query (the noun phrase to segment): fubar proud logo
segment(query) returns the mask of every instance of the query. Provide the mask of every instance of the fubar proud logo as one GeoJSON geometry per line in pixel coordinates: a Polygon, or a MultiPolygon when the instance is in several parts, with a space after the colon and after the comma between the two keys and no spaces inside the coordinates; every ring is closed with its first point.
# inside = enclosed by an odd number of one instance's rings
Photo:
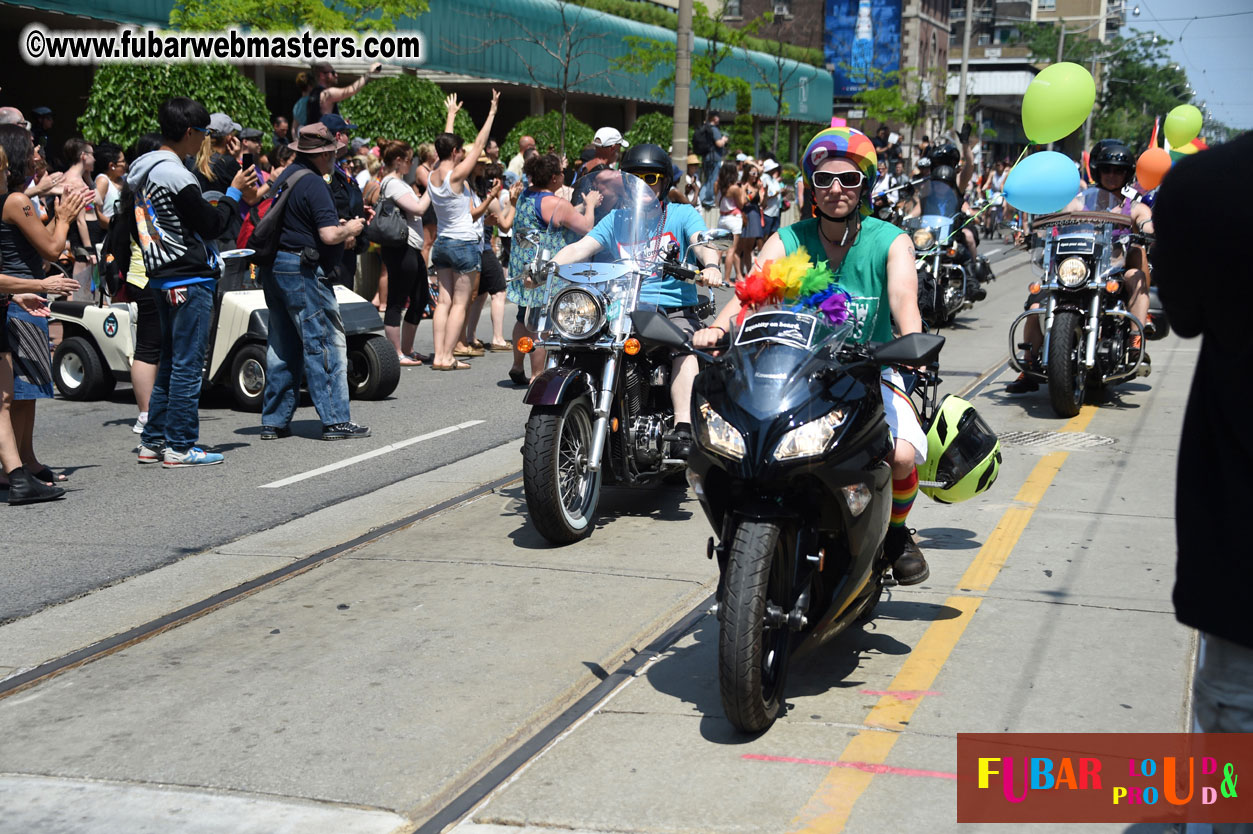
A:
{"type": "Polygon", "coordinates": [[[1005,734],[958,734],[958,823],[1029,823],[1246,822],[1253,819],[1253,783],[1240,792],[1240,774],[1253,770],[1253,749],[1247,734],[1130,734],[1108,733],[1080,734],[1005,734]]]}

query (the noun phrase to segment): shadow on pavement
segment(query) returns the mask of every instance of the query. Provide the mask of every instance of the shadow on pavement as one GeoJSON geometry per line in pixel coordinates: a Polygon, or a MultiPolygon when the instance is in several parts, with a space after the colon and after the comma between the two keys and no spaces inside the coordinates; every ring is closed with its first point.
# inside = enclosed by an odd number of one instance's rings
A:
{"type": "MultiPolygon", "coordinates": [[[[659,522],[682,521],[692,518],[694,512],[683,506],[688,497],[687,489],[660,486],[647,488],[603,487],[594,530],[590,536],[611,535],[614,522],[621,518],[641,518],[659,522]]],[[[500,494],[516,503],[506,507],[501,516],[515,518],[520,525],[507,535],[516,547],[528,549],[545,549],[556,547],[541,536],[530,522],[527,512],[523,487],[519,485],[500,490],[500,494]]]]}
{"type": "Polygon", "coordinates": [[[976,540],[974,532],[966,529],[946,527],[934,527],[915,531],[922,538],[916,542],[924,551],[928,549],[949,550],[974,549],[981,547],[982,543],[976,540]]]}

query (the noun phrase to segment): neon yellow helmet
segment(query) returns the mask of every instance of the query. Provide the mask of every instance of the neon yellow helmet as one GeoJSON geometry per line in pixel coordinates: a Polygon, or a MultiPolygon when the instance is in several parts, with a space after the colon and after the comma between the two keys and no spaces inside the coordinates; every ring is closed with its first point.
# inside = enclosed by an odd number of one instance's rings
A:
{"type": "Polygon", "coordinates": [[[949,394],[940,404],[927,430],[928,448],[926,461],[918,468],[919,481],[940,485],[920,486],[921,491],[940,503],[955,503],[967,500],[989,489],[998,476],[1001,459],[999,440],[969,402],[949,394]]]}

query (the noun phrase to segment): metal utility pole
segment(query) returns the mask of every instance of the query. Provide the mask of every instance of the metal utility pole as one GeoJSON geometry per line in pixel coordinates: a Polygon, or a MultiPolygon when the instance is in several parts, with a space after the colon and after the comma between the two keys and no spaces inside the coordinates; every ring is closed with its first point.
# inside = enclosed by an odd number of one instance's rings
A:
{"type": "Polygon", "coordinates": [[[680,0],[678,10],[678,22],[677,26],[675,92],[673,118],[672,149],[672,159],[680,171],[687,171],[686,160],[688,153],[688,128],[690,107],[691,63],[693,0],[680,0]]]}
{"type": "Polygon", "coordinates": [[[955,130],[960,131],[965,122],[969,57],[971,29],[973,21],[974,5],[974,0],[966,0],[965,18],[962,40],[963,44],[958,97],[956,107],[954,125],[955,130]]]}

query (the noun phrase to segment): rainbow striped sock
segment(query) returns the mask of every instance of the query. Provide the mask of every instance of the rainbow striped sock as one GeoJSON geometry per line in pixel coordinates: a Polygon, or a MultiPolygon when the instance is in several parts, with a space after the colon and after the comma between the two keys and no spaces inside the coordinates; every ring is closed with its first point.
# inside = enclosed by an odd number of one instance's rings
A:
{"type": "Polygon", "coordinates": [[[890,526],[897,527],[904,526],[907,517],[919,491],[916,467],[906,479],[893,479],[892,488],[892,509],[890,519],[890,526]]]}

